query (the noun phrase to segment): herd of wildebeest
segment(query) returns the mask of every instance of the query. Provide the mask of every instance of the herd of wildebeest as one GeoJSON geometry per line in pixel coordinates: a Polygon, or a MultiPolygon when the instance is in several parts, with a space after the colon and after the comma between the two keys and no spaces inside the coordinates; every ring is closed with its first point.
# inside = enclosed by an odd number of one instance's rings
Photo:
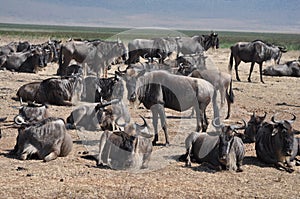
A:
{"type": "MultiPolygon", "coordinates": [[[[165,108],[181,112],[192,108],[196,118],[196,129],[185,139],[186,151],[179,159],[190,166],[192,162],[202,163],[206,162],[215,170],[227,170],[242,171],[242,164],[245,154],[245,148],[244,143],[255,143],[256,154],[258,159],[279,169],[290,172],[294,171],[294,166],[300,164],[296,156],[300,154],[300,139],[294,135],[300,133],[291,126],[297,117],[291,112],[291,118],[280,120],[276,119],[277,114],[272,116],[271,122],[264,122],[266,115],[260,116],[254,112],[248,123],[226,125],[221,122],[219,108],[226,102],[228,108],[226,118],[230,117],[231,105],[234,100],[231,72],[234,59],[236,79],[240,81],[238,74],[238,67],[241,61],[251,63],[248,81],[251,82],[251,75],[255,62],[260,65],[260,79],[263,84],[263,75],[300,77],[300,58],[280,64],[280,58],[287,50],[283,47],[266,43],[260,40],[249,42],[239,42],[232,46],[229,61],[229,73],[221,72],[216,68],[207,67],[205,52],[210,48],[219,48],[219,42],[218,33],[212,32],[211,34],[191,37],[170,37],[147,39],[134,39],[126,45],[119,40],[115,41],[71,39],[63,43],[57,40],[50,40],[41,44],[31,44],[27,42],[13,42],[0,47],[0,69],[13,71],[37,73],[50,62],[58,63],[57,76],[36,82],[27,83],[18,89],[15,100],[20,100],[22,107],[13,122],[19,128],[15,146],[11,153],[22,160],[32,157],[39,158],[47,162],[61,156],[67,156],[72,149],[73,140],[68,133],[68,129],[84,129],[88,131],[101,131],[97,161],[98,166],[108,166],[114,169],[147,168],[149,163],[153,147],[158,144],[158,122],[159,118],[165,137],[166,148],[170,144],[166,118],[165,108]],[[139,101],[146,109],[151,110],[154,133],[150,131],[146,121],[142,115],[143,125],[132,120],[124,100],[131,102],[139,101]],[[50,116],[47,104],[62,106],[70,106],[77,105],[66,119],[50,116]],[[212,125],[216,128],[217,136],[206,133],[209,123],[206,114],[207,107],[211,102],[213,107],[213,116],[212,125]],[[262,69],[262,63],[269,60],[275,60],[275,65],[262,69]],[[111,77],[107,77],[108,72],[113,64],[119,66],[111,77]],[[216,99],[220,95],[220,106],[216,99]]],[[[5,123],[5,115],[0,121],[5,123]]]]}

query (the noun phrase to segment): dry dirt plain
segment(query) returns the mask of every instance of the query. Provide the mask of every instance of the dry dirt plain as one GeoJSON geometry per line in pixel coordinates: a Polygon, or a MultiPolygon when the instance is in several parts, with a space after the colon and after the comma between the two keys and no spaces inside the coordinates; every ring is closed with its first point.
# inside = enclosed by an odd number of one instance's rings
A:
{"type": "MultiPolygon", "coordinates": [[[[21,161],[7,154],[14,146],[18,129],[2,127],[2,137],[0,141],[0,198],[300,198],[300,167],[296,168],[295,172],[290,174],[261,163],[255,158],[254,144],[246,144],[246,156],[244,160],[244,172],[238,173],[227,171],[215,172],[203,165],[193,164],[191,169],[184,167],[184,163],[178,161],[178,157],[185,152],[183,146],[185,136],[196,128],[194,120],[182,119],[168,119],[172,145],[168,148],[159,146],[154,147],[155,152],[153,156],[148,170],[140,171],[121,171],[97,168],[94,160],[85,158],[89,148],[82,136],[85,132],[69,131],[74,141],[73,149],[69,156],[46,163],[39,160],[31,160],[21,161]]],[[[232,107],[232,115],[228,123],[237,121],[243,118],[247,121],[254,110],[259,114],[268,113],[267,120],[276,112],[280,112],[280,117],[291,117],[285,112],[294,113],[298,118],[294,124],[295,129],[300,129],[300,99],[299,78],[281,77],[268,77],[264,76],[265,84],[259,82],[258,66],[256,65],[252,78],[252,83],[247,83],[247,77],[249,70],[249,64],[242,63],[239,68],[242,82],[233,81],[233,85],[235,97],[235,102],[232,107]]],[[[53,64],[36,74],[29,74],[6,71],[0,71],[0,117],[8,117],[7,121],[11,121],[18,112],[19,102],[12,100],[20,86],[26,83],[51,77],[56,73],[57,64],[53,64]]],[[[229,56],[229,49],[220,49],[207,52],[211,64],[212,62],[222,71],[227,71],[229,56]]],[[[51,105],[49,109],[52,115],[64,118],[68,116],[74,107],[60,107],[51,105]]],[[[145,115],[150,124],[150,112],[144,109],[133,110],[133,108],[129,107],[132,114],[132,121],[139,121],[138,114],[145,115]]],[[[300,55],[300,51],[290,51],[283,55],[282,62],[295,59],[300,55]]],[[[180,114],[173,111],[167,110],[167,116],[180,116],[180,114]]],[[[13,38],[1,38],[1,45],[8,43],[13,38]]],[[[159,131],[160,141],[164,143],[163,132],[159,131]]],[[[208,116],[210,120],[212,115],[209,108],[208,116]]],[[[182,115],[188,115],[188,111],[182,115]]],[[[96,138],[93,142],[97,144],[96,138]]],[[[38,43],[42,41],[32,41],[38,43]]]]}

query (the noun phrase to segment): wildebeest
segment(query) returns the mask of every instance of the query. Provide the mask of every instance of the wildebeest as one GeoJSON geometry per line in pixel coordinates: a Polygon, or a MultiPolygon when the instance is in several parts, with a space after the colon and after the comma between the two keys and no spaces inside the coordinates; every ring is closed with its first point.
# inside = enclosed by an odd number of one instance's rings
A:
{"type": "Polygon", "coordinates": [[[34,102],[36,100],[35,98],[40,86],[41,82],[32,82],[23,85],[19,88],[16,94],[18,99],[20,99],[27,102],[34,102]]]}
{"type": "Polygon", "coordinates": [[[15,116],[14,120],[16,124],[22,124],[25,122],[34,122],[42,120],[49,117],[50,115],[50,114],[48,110],[48,106],[46,105],[35,104],[35,103],[30,102],[26,105],[22,104],[21,108],[19,110],[19,114],[16,116],[15,116]]]}
{"type": "Polygon", "coordinates": [[[90,70],[100,77],[101,72],[104,72],[106,67],[110,65],[114,58],[119,57],[123,57],[123,59],[126,59],[126,49],[124,44],[118,40],[119,41],[95,41],[91,42],[83,41],[74,41],[72,40],[61,46],[59,61],[59,68],[57,72],[58,75],[66,75],[66,69],[73,58],[78,62],[84,64],[84,70],[88,70],[86,64],[88,65],[90,70]]]}
{"type": "Polygon", "coordinates": [[[66,131],[64,119],[52,117],[50,117],[35,123],[25,123],[21,125],[18,130],[18,134],[16,144],[14,150],[11,152],[16,154],[21,160],[27,160],[30,156],[37,155],[38,158],[43,160],[46,162],[53,160],[60,156],[61,157],[67,156],[71,152],[73,143],[70,135],[66,131]]]}
{"type": "Polygon", "coordinates": [[[135,74],[129,74],[132,72],[128,70],[123,75],[126,85],[128,93],[127,97],[129,101],[133,102],[137,99],[148,109],[152,110],[153,119],[153,123],[155,135],[153,142],[154,146],[158,140],[158,129],[157,131],[158,116],[160,116],[161,124],[165,134],[166,145],[169,145],[169,139],[167,130],[166,117],[164,108],[167,108],[178,111],[185,111],[192,107],[196,110],[196,119],[197,117],[196,131],[200,131],[200,121],[201,123],[202,131],[205,132],[208,125],[206,114],[206,108],[211,101],[213,101],[214,117],[219,117],[218,107],[216,103],[216,92],[212,84],[205,80],[201,79],[174,75],[164,71],[140,72],[135,74]]]}
{"type": "Polygon", "coordinates": [[[94,131],[99,129],[103,130],[108,130],[112,131],[112,130],[116,129],[115,121],[121,118],[126,122],[124,123],[130,123],[130,116],[126,106],[124,105],[122,101],[116,99],[109,102],[103,103],[92,104],[82,105],[74,109],[68,117],[67,122],[68,128],[74,129],[75,128],[83,128],[86,130],[94,131]]]}
{"type": "Polygon", "coordinates": [[[41,60],[41,51],[37,48],[33,49],[28,51],[12,53],[13,54],[6,55],[6,57],[2,59],[3,64],[2,62],[1,68],[6,68],[6,69],[11,71],[26,72],[34,73],[37,72],[38,68],[38,67],[43,66],[43,64],[41,60]]]}
{"type": "Polygon", "coordinates": [[[245,148],[243,143],[241,139],[235,135],[236,130],[240,129],[244,129],[246,126],[245,120],[243,126],[233,125],[216,125],[214,119],[213,125],[217,128],[222,128],[221,132],[218,136],[207,133],[200,133],[194,132],[189,135],[185,140],[186,150],[186,154],[181,156],[179,160],[183,160],[186,162],[186,166],[191,166],[191,159],[198,163],[202,163],[204,162],[209,163],[212,168],[216,170],[226,169],[227,170],[233,170],[239,172],[243,171],[241,167],[245,154],[245,148]]]}
{"type": "Polygon", "coordinates": [[[269,123],[265,123],[262,127],[260,127],[257,133],[256,138],[255,146],[257,158],[265,163],[275,165],[275,167],[281,170],[282,169],[288,172],[292,172],[294,171],[292,163],[295,159],[298,152],[298,143],[294,135],[294,132],[292,127],[292,123],[296,120],[296,117],[293,113],[293,118],[290,120],[283,120],[277,121],[275,118],[276,114],[272,116],[271,120],[273,124],[269,123]]]}
{"type": "Polygon", "coordinates": [[[78,41],[70,40],[72,41],[65,42],[67,43],[61,45],[61,47],[59,57],[59,67],[57,71],[57,75],[66,75],[66,69],[69,65],[72,59],[79,63],[83,63],[87,57],[90,52],[96,48],[97,43],[95,44],[94,42],[78,41]]]}
{"type": "Polygon", "coordinates": [[[38,83],[31,83],[23,85],[17,92],[18,97],[23,99],[27,101],[34,101],[37,103],[43,104],[62,105],[70,106],[73,105],[75,100],[80,100],[80,96],[82,91],[82,79],[80,75],[74,75],[74,76],[58,78],[50,78],[43,80],[38,86],[38,83]]]}
{"type": "Polygon", "coordinates": [[[103,100],[109,101],[113,99],[122,99],[124,92],[124,86],[120,78],[116,75],[114,77],[106,78],[100,78],[93,76],[89,76],[83,79],[83,90],[81,95],[81,99],[82,101],[91,102],[100,102],[103,100]]]}
{"type": "Polygon", "coordinates": [[[204,69],[198,70],[200,69],[188,67],[180,66],[178,70],[178,73],[189,76],[189,77],[200,78],[205,80],[211,83],[217,91],[219,91],[221,99],[221,107],[223,107],[226,98],[228,110],[227,113],[225,120],[226,118],[227,120],[230,116],[231,105],[234,101],[234,96],[232,86],[232,79],[230,74],[216,70],[210,70],[204,69]]]}
{"type": "Polygon", "coordinates": [[[251,62],[250,72],[248,78],[248,82],[251,82],[251,74],[253,70],[254,64],[257,63],[259,64],[260,78],[261,82],[264,83],[262,76],[262,65],[264,61],[267,61],[273,59],[279,64],[282,53],[288,52],[282,47],[273,45],[265,43],[264,42],[259,40],[254,40],[256,41],[248,42],[239,42],[234,45],[230,47],[231,51],[230,59],[228,67],[230,72],[232,70],[233,62],[233,58],[235,61],[235,66],[236,78],[239,82],[241,80],[240,79],[238,75],[238,67],[241,61],[246,62],[246,63],[251,62]]]}
{"type": "Polygon", "coordinates": [[[215,32],[211,32],[211,34],[209,35],[202,35],[200,36],[196,35],[191,38],[198,42],[199,42],[206,52],[210,47],[218,49],[219,47],[219,41],[218,34],[215,32]]]}
{"type": "Polygon", "coordinates": [[[287,76],[296,77],[300,77],[300,59],[297,60],[289,61],[283,64],[281,64],[269,66],[265,69],[263,71],[263,75],[272,76],[287,76]]]}
{"type": "Polygon", "coordinates": [[[143,169],[148,167],[153,146],[152,147],[151,139],[153,135],[149,133],[148,127],[146,122],[144,118],[142,117],[144,124],[140,125],[136,123],[126,125],[124,131],[115,131],[113,132],[109,131],[105,131],[102,135],[100,139],[98,161],[97,165],[101,166],[106,165],[113,169],[143,169]]]}
{"type": "Polygon", "coordinates": [[[262,116],[257,115],[254,111],[250,119],[247,124],[247,127],[244,132],[243,138],[243,142],[246,143],[254,143],[256,140],[256,135],[259,129],[264,123],[263,123],[266,117],[267,113],[265,112],[266,113],[262,116]]]}
{"type": "Polygon", "coordinates": [[[133,64],[139,61],[139,58],[140,56],[145,58],[147,57],[151,58],[155,55],[152,55],[152,51],[154,39],[135,39],[129,42],[128,43],[128,58],[125,62],[125,64],[129,64],[127,65],[133,64]]]}

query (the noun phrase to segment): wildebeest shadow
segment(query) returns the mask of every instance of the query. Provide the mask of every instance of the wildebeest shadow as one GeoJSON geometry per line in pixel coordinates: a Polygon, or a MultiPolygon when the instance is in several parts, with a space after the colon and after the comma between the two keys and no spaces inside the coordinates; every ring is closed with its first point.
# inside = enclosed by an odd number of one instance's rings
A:
{"type": "Polygon", "coordinates": [[[99,145],[100,140],[76,140],[72,142],[75,144],[81,144],[91,146],[99,145]]]}
{"type": "Polygon", "coordinates": [[[243,161],[243,165],[251,165],[260,167],[264,168],[265,167],[273,167],[273,165],[268,164],[264,163],[257,158],[258,157],[252,156],[246,156],[243,161]]]}
{"type": "Polygon", "coordinates": [[[295,105],[289,104],[285,102],[281,102],[283,103],[277,103],[274,105],[279,106],[284,106],[295,107],[300,108],[300,106],[299,105],[295,105]]]}

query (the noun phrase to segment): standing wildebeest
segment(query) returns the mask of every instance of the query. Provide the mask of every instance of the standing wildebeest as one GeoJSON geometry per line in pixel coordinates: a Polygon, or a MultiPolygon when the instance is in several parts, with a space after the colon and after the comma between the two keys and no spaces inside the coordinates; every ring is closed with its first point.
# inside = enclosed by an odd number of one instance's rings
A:
{"type": "Polygon", "coordinates": [[[216,70],[212,70],[192,68],[191,66],[179,66],[178,73],[184,75],[186,75],[190,77],[199,78],[203,79],[209,82],[213,85],[215,89],[220,91],[219,92],[221,97],[221,107],[223,107],[226,98],[228,108],[227,115],[225,119],[228,119],[230,116],[231,105],[234,101],[234,96],[232,86],[232,79],[230,74],[216,70]]]}
{"type": "Polygon", "coordinates": [[[126,125],[124,131],[113,131],[115,132],[106,131],[103,133],[100,139],[98,161],[97,165],[102,166],[106,164],[113,169],[143,169],[148,167],[153,146],[152,147],[151,139],[154,135],[149,134],[148,126],[144,118],[142,117],[144,124],[140,125],[136,123],[126,125]]]}
{"type": "Polygon", "coordinates": [[[21,124],[25,122],[34,122],[42,120],[49,117],[50,115],[49,111],[48,110],[48,106],[46,105],[41,105],[29,102],[27,105],[21,105],[23,106],[19,109],[19,113],[14,119],[15,123],[17,124],[21,124]]]}
{"type": "Polygon", "coordinates": [[[34,101],[38,103],[43,104],[48,103],[54,105],[65,105],[69,106],[74,105],[72,101],[76,100],[80,100],[80,96],[82,91],[82,79],[78,74],[73,76],[60,78],[50,78],[43,80],[40,84],[36,83],[31,83],[23,85],[17,92],[18,97],[22,98],[27,100],[25,101],[34,101]]]}
{"type": "MultiPolygon", "coordinates": [[[[61,46],[59,61],[59,68],[57,72],[58,75],[66,75],[66,69],[73,58],[78,62],[83,64],[86,68],[85,64],[88,65],[92,72],[96,73],[98,76],[110,65],[114,58],[119,57],[126,59],[126,49],[124,44],[119,41],[115,42],[111,41],[94,41],[90,42],[86,41],[74,41],[72,40],[61,46]]],[[[87,70],[87,68],[84,69],[87,70]]]]}
{"type": "Polygon", "coordinates": [[[204,162],[208,163],[216,170],[226,169],[227,170],[233,170],[239,172],[243,171],[241,167],[245,154],[245,148],[243,143],[241,139],[235,135],[237,129],[244,129],[246,126],[245,120],[242,127],[235,125],[216,125],[214,119],[213,124],[217,128],[222,128],[222,132],[219,136],[215,136],[204,133],[200,133],[194,132],[189,135],[185,140],[186,148],[186,154],[181,156],[180,160],[186,160],[186,166],[191,166],[191,158],[198,163],[204,162]]]}
{"type": "Polygon", "coordinates": [[[294,135],[294,132],[292,127],[292,123],[296,120],[296,117],[293,113],[293,118],[290,120],[283,120],[279,121],[275,120],[275,115],[272,116],[272,120],[273,124],[267,123],[260,127],[257,133],[256,138],[255,146],[257,158],[262,161],[268,164],[273,164],[279,169],[283,169],[288,172],[292,172],[294,171],[292,163],[295,159],[298,152],[298,143],[294,135]]]}
{"type": "Polygon", "coordinates": [[[86,130],[94,131],[99,129],[103,130],[114,130],[115,124],[115,120],[122,118],[126,123],[130,123],[130,116],[126,106],[124,105],[122,101],[116,99],[109,102],[96,104],[82,105],[73,110],[67,119],[68,128],[74,129],[82,127],[86,130]]]}
{"type": "Polygon", "coordinates": [[[66,75],[66,70],[70,63],[72,59],[79,63],[83,63],[87,57],[90,52],[96,48],[97,43],[84,41],[77,41],[71,40],[61,46],[59,57],[59,67],[57,71],[57,74],[60,75],[66,75]]]}
{"type": "Polygon", "coordinates": [[[257,63],[259,64],[260,78],[261,82],[264,83],[262,76],[262,65],[264,61],[267,61],[273,59],[279,64],[282,53],[287,52],[283,47],[276,46],[269,44],[267,44],[259,40],[254,40],[256,41],[248,42],[239,42],[234,45],[230,47],[231,51],[229,66],[229,70],[231,71],[232,70],[233,62],[233,57],[235,61],[235,66],[236,78],[239,82],[241,80],[240,79],[238,75],[238,67],[241,61],[246,62],[251,62],[250,72],[248,78],[248,82],[251,82],[251,74],[253,70],[254,64],[257,63]]]}
{"type": "Polygon", "coordinates": [[[19,127],[16,145],[13,151],[22,160],[27,160],[28,156],[37,155],[39,159],[42,159],[46,162],[56,159],[58,156],[63,157],[68,155],[72,149],[72,145],[73,145],[71,136],[66,132],[65,124],[64,120],[59,118],[50,117],[35,123],[24,123],[19,127]]]}
{"type": "Polygon", "coordinates": [[[300,59],[297,60],[289,61],[283,64],[281,64],[269,66],[265,69],[263,71],[263,75],[274,76],[287,76],[296,77],[300,77],[300,59]]]}
{"type": "Polygon", "coordinates": [[[212,84],[205,80],[183,76],[179,76],[171,74],[165,71],[154,71],[144,74],[143,71],[132,77],[131,71],[127,70],[123,76],[127,86],[128,95],[127,99],[132,102],[133,102],[137,99],[148,109],[152,110],[153,119],[153,123],[155,135],[153,142],[154,146],[158,140],[158,131],[157,126],[158,120],[158,116],[160,116],[161,124],[165,134],[166,145],[169,145],[169,138],[167,130],[166,117],[164,108],[167,108],[181,112],[193,107],[195,108],[197,121],[196,127],[196,131],[200,131],[200,121],[201,123],[202,131],[205,132],[208,125],[206,114],[206,108],[211,101],[213,101],[214,117],[218,117],[219,115],[218,108],[216,102],[216,92],[212,84]]]}
{"type": "Polygon", "coordinates": [[[191,38],[193,39],[200,43],[201,45],[204,49],[206,52],[210,47],[218,49],[219,47],[219,41],[218,34],[215,32],[213,32],[209,35],[202,35],[200,36],[196,35],[191,38]]]}

